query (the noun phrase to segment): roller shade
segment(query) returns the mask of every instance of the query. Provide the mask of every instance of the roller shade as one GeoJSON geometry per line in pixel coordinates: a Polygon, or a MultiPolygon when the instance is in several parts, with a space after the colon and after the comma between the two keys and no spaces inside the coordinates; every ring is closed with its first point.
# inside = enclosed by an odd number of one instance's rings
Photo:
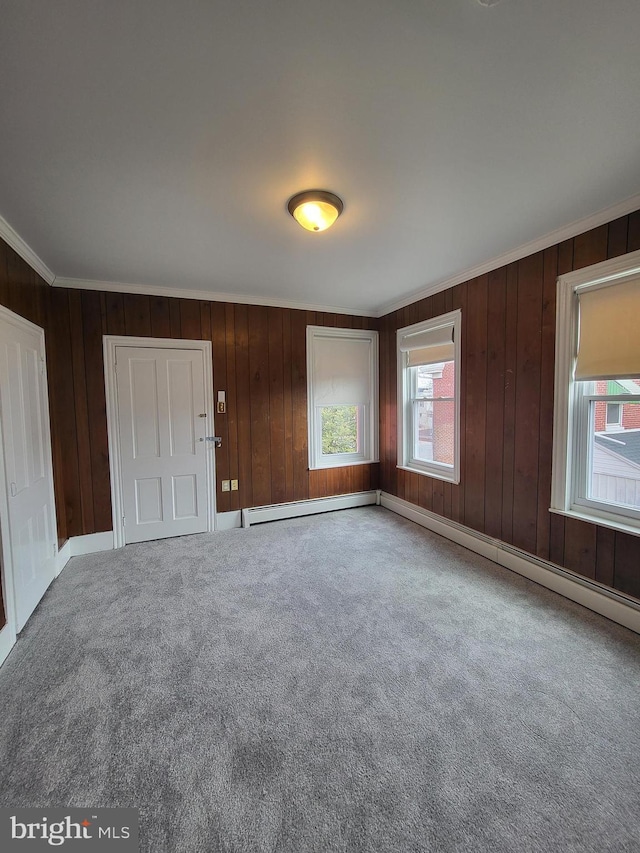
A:
{"type": "Polygon", "coordinates": [[[404,335],[399,342],[399,350],[407,353],[407,364],[411,367],[415,366],[446,362],[454,359],[453,324],[433,329],[421,331],[417,333],[404,335]]]}
{"type": "Polygon", "coordinates": [[[635,378],[640,376],[640,277],[620,283],[600,288],[591,288],[579,293],[579,337],[575,376],[576,380],[589,380],[619,378],[635,378]]]}
{"type": "Polygon", "coordinates": [[[365,404],[370,402],[371,392],[371,341],[366,339],[344,338],[331,337],[326,339],[316,335],[314,339],[313,374],[312,378],[315,404],[320,406],[365,404]]]}

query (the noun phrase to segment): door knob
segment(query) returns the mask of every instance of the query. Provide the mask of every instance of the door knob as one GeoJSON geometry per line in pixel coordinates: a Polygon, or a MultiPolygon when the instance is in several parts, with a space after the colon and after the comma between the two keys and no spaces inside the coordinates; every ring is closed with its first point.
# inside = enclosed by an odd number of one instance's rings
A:
{"type": "Polygon", "coordinates": [[[198,440],[201,442],[213,442],[215,445],[215,447],[220,447],[222,444],[222,437],[218,436],[207,436],[198,440]]]}

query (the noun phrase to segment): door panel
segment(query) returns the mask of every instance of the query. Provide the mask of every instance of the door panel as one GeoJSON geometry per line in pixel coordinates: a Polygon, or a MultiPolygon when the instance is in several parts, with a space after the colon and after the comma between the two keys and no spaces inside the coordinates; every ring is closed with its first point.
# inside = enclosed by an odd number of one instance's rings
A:
{"type": "Polygon", "coordinates": [[[186,419],[183,415],[184,411],[194,412],[193,376],[191,363],[172,359],[167,361],[168,385],[168,402],[170,437],[170,452],[172,456],[178,456],[184,454],[191,455],[195,454],[194,419],[186,419]]]}
{"type": "Polygon", "coordinates": [[[130,401],[132,422],[133,457],[137,459],[144,458],[160,458],[160,436],[157,391],[158,387],[156,365],[155,360],[149,359],[131,358],[129,362],[130,380],[130,401]]]}
{"type": "Polygon", "coordinates": [[[183,475],[172,478],[173,506],[174,518],[193,518],[197,516],[198,509],[197,504],[197,483],[195,475],[183,475]]]}
{"type": "Polygon", "coordinates": [[[16,630],[21,630],[54,577],[57,546],[46,381],[44,369],[44,334],[41,330],[14,323],[2,317],[0,321],[0,397],[3,447],[9,524],[8,537],[15,602],[16,630]]]}
{"type": "Polygon", "coordinates": [[[122,494],[125,520],[125,543],[207,531],[207,508],[206,420],[201,418],[205,408],[203,351],[174,349],[118,346],[116,350],[116,380],[118,400],[118,426],[120,442],[122,494]]]}
{"type": "Polygon", "coordinates": [[[162,510],[161,478],[135,479],[136,499],[136,519],[138,524],[143,524],[155,522],[159,522],[163,521],[162,510]]]}

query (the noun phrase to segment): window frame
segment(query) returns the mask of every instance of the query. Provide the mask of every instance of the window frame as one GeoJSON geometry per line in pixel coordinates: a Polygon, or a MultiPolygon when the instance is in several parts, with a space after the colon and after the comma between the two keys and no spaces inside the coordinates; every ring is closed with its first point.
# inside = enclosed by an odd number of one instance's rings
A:
{"type": "Polygon", "coordinates": [[[324,326],[307,326],[306,338],[307,350],[307,411],[309,470],[324,470],[334,468],[375,463],[379,461],[378,369],[379,355],[378,331],[374,330],[341,328],[324,326]],[[365,403],[355,402],[328,406],[316,404],[313,385],[314,365],[314,341],[319,338],[352,339],[360,341],[365,340],[370,342],[369,378],[369,401],[365,403]],[[357,453],[329,454],[322,454],[322,409],[335,405],[352,405],[358,409],[358,437],[361,444],[357,453]]]}
{"type": "Polygon", "coordinates": [[[598,395],[591,393],[593,386],[574,379],[574,374],[579,326],[579,312],[578,295],[590,289],[613,286],[640,275],[640,250],[632,253],[561,276],[557,280],[556,331],[556,347],[551,499],[550,512],[576,518],[640,536],[640,512],[630,508],[588,498],[588,491],[590,403],[593,399],[605,399],[611,402],[633,402],[636,395],[598,395]]]}
{"type": "Polygon", "coordinates": [[[460,308],[445,314],[398,329],[396,335],[397,371],[397,467],[404,470],[457,484],[460,480],[460,419],[461,397],[461,338],[462,314],[460,308]],[[408,354],[400,350],[400,343],[404,336],[440,329],[450,326],[453,330],[454,362],[454,461],[453,465],[416,459],[414,455],[415,441],[414,417],[415,401],[413,394],[415,384],[413,371],[418,369],[407,366],[408,354]]]}

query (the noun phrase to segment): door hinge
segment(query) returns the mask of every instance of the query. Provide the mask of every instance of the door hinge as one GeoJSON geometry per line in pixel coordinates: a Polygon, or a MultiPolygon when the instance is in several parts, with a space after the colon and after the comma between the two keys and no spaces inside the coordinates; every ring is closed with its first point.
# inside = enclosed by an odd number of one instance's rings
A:
{"type": "Polygon", "coordinates": [[[122,520],[122,522],[123,528],[126,524],[125,515],[124,517],[123,515],[122,520]]]}
{"type": "Polygon", "coordinates": [[[45,360],[41,356],[40,361],[40,372],[41,376],[44,376],[45,370],[45,360]]]}

